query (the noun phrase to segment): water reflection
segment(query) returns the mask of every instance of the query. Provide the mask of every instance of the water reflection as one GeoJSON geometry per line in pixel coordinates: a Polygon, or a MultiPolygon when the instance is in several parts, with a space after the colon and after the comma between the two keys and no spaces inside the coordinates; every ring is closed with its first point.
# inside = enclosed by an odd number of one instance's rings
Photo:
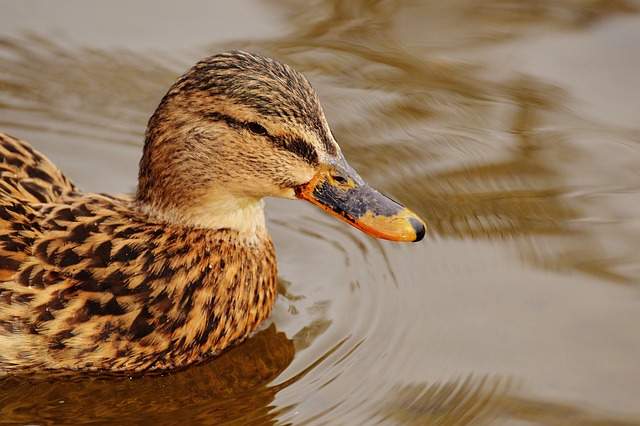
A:
{"type": "Polygon", "coordinates": [[[146,122],[168,86],[176,77],[176,69],[181,69],[179,60],[160,55],[141,55],[125,50],[108,52],[80,47],[68,47],[64,40],[57,41],[35,33],[0,40],[0,54],[3,59],[3,72],[0,81],[0,108],[3,112],[0,122],[0,127],[19,130],[49,132],[66,136],[72,135],[81,137],[88,141],[97,140],[112,143],[141,145],[146,122]]]}
{"type": "Polygon", "coordinates": [[[454,425],[477,424],[511,424],[511,422],[522,422],[528,424],[561,425],[608,425],[627,426],[636,425],[637,421],[617,417],[592,411],[568,404],[557,404],[514,395],[514,386],[511,380],[503,380],[497,377],[475,376],[471,375],[463,379],[448,381],[443,383],[406,385],[399,387],[390,393],[388,401],[372,417],[372,424],[376,421],[392,420],[404,425],[454,425]]]}
{"type": "Polygon", "coordinates": [[[275,424],[271,405],[278,388],[269,385],[292,361],[294,354],[293,343],[271,325],[243,344],[226,352],[214,361],[182,371],[156,377],[90,378],[75,375],[67,377],[62,376],[10,377],[0,380],[0,416],[2,423],[21,424],[79,424],[90,423],[99,418],[100,423],[157,424],[232,424],[275,424]]]}

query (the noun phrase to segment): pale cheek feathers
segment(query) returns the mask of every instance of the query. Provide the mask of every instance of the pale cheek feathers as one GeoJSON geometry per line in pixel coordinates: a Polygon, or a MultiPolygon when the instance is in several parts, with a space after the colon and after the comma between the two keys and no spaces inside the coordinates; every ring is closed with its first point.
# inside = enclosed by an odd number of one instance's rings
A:
{"type": "Polygon", "coordinates": [[[264,170],[263,178],[253,183],[254,188],[259,188],[262,192],[261,196],[272,196],[286,198],[295,198],[293,187],[309,182],[317,172],[314,167],[293,154],[283,152],[275,157],[266,157],[264,163],[262,163],[264,170]]]}
{"type": "Polygon", "coordinates": [[[294,198],[293,187],[309,182],[314,176],[316,171],[314,167],[293,154],[275,151],[279,155],[253,155],[249,154],[245,156],[238,157],[233,160],[238,167],[231,170],[218,171],[209,181],[210,185],[209,191],[216,193],[259,198],[266,196],[272,196],[286,198],[294,198]],[[239,170],[251,170],[255,173],[243,173],[239,170]]]}

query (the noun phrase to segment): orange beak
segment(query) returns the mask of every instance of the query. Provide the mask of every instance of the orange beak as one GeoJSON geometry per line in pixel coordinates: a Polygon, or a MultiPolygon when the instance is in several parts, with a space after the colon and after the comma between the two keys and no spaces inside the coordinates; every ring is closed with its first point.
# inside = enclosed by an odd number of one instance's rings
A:
{"type": "Polygon", "coordinates": [[[314,177],[308,183],[295,187],[296,196],[317,205],[337,217],[373,237],[395,241],[420,241],[425,235],[425,224],[421,218],[411,211],[393,200],[381,194],[371,187],[349,166],[341,155],[339,159],[321,167],[314,177]]]}

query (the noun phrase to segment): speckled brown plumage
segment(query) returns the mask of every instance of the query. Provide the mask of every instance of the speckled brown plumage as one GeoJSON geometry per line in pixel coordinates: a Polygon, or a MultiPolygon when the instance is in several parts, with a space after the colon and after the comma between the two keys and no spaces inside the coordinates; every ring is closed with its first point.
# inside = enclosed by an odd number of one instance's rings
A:
{"type": "Polygon", "coordinates": [[[0,368],[47,368],[133,370],[163,369],[187,364],[216,353],[233,343],[243,339],[269,315],[275,296],[276,268],[272,244],[267,236],[251,244],[243,244],[232,230],[193,229],[153,222],[135,209],[130,199],[78,193],[53,165],[22,142],[0,134],[0,152],[4,158],[0,213],[0,260],[2,279],[0,285],[0,368]],[[35,166],[41,171],[41,176],[22,179],[21,172],[35,166]]]}
{"type": "Polygon", "coordinates": [[[399,241],[417,241],[425,234],[420,218],[366,185],[347,164],[330,130],[315,93],[303,75],[279,62],[253,54],[232,51],[204,59],[177,80],[149,120],[140,167],[138,187],[134,198],[81,193],[53,164],[22,141],[0,133],[0,371],[47,369],[128,371],[155,371],[184,366],[210,356],[248,337],[271,313],[275,298],[276,268],[274,248],[266,231],[262,199],[266,196],[307,199],[371,235],[399,241]]]}

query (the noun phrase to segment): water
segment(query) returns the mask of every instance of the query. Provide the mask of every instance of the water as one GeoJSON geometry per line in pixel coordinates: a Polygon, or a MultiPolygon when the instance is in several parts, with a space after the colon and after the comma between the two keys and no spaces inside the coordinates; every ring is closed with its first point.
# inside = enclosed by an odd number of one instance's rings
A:
{"type": "Polygon", "coordinates": [[[583,2],[463,1],[450,2],[243,1],[223,5],[191,1],[177,5],[153,3],[0,1],[0,129],[30,142],[60,166],[83,190],[118,193],[133,191],[145,122],[173,80],[199,58],[230,48],[250,50],[283,60],[304,72],[317,89],[332,128],[350,163],[375,187],[408,205],[426,219],[430,230],[425,242],[405,245],[373,240],[306,203],[269,199],[266,218],[278,253],[280,289],[274,315],[257,336],[209,363],[162,377],[11,377],[0,382],[0,422],[32,424],[130,423],[137,424],[636,424],[640,422],[640,131],[640,4],[632,1],[583,2]]]}

